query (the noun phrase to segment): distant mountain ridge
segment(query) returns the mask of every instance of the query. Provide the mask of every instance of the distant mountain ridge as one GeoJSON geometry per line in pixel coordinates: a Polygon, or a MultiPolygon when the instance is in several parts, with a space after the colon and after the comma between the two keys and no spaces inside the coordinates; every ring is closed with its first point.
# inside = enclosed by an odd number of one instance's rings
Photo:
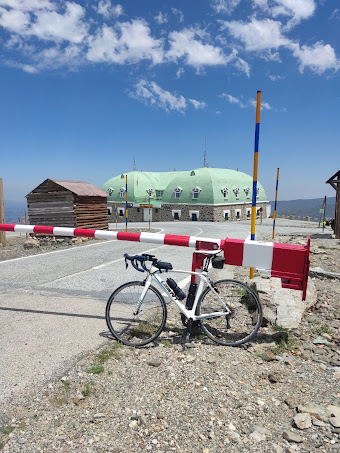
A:
{"type": "MultiPolygon", "coordinates": [[[[322,207],[324,199],[322,198],[318,198],[314,199],[301,199],[293,200],[277,201],[277,216],[285,216],[292,215],[298,220],[304,220],[307,216],[311,217],[311,220],[317,221],[320,217],[319,211],[322,207]]],[[[334,218],[335,208],[335,197],[327,197],[326,204],[326,210],[325,217],[329,219],[330,218],[334,218]]],[[[271,209],[272,215],[274,211],[274,201],[270,201],[271,209]]]]}
{"type": "Polygon", "coordinates": [[[5,222],[6,223],[11,224],[15,224],[19,221],[18,217],[20,217],[21,224],[24,219],[25,211],[26,210],[27,212],[27,204],[26,200],[22,201],[16,201],[4,200],[5,222]]]}

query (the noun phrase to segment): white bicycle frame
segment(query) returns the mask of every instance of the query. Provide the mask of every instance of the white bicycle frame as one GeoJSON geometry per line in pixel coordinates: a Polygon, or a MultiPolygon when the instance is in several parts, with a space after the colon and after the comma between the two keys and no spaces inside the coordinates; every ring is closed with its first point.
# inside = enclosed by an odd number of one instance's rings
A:
{"type": "Polygon", "coordinates": [[[145,286],[141,294],[141,296],[137,304],[136,310],[134,314],[138,314],[146,294],[151,284],[152,280],[155,280],[157,284],[176,305],[181,313],[188,319],[192,319],[193,321],[216,317],[223,315],[227,315],[232,312],[220,297],[211,284],[206,271],[199,272],[179,270],[171,270],[171,273],[182,273],[199,277],[199,282],[195,297],[194,303],[191,310],[187,309],[184,304],[174,297],[173,292],[166,282],[159,277],[160,270],[152,265],[145,282],[145,286]],[[198,301],[203,291],[205,285],[211,289],[218,299],[225,310],[222,312],[213,312],[208,314],[200,315],[195,314],[198,301]]]}

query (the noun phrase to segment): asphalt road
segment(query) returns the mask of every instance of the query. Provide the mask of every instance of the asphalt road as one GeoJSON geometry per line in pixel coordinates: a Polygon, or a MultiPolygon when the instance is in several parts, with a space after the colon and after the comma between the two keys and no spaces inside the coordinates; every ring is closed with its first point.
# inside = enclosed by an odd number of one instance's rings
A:
{"type": "MultiPolygon", "coordinates": [[[[112,241],[105,241],[58,251],[0,262],[0,423],[2,410],[13,402],[16,396],[24,393],[29,394],[30,389],[43,386],[46,381],[60,377],[75,360],[107,342],[107,330],[104,315],[106,301],[115,288],[126,281],[142,279],[142,275],[131,268],[125,269],[123,254],[152,253],[162,260],[171,262],[175,268],[190,270],[191,266],[192,249],[187,248],[134,242],[112,241]]],[[[223,238],[229,237],[243,239],[250,234],[250,221],[223,223],[189,222],[156,223],[151,226],[162,233],[181,234],[206,237],[223,238]]],[[[277,233],[318,233],[322,230],[316,228],[318,224],[277,220],[277,233]]],[[[266,219],[262,225],[257,225],[257,240],[272,231],[272,220],[266,219]]],[[[145,224],[133,224],[134,228],[145,227],[145,224]]]]}

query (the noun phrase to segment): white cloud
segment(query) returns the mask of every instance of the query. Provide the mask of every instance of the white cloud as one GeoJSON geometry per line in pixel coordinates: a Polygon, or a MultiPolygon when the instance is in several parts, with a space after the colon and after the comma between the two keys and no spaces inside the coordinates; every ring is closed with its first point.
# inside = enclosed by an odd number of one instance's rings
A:
{"type": "MultiPolygon", "coordinates": [[[[261,102],[261,110],[263,109],[267,110],[271,110],[272,108],[269,103],[263,102],[261,102]]],[[[256,108],[257,104],[257,101],[254,99],[250,99],[249,102],[250,105],[256,108]]]]}
{"type": "Polygon", "coordinates": [[[184,20],[184,14],[179,9],[175,8],[171,8],[172,13],[178,16],[178,18],[179,22],[183,22],[184,20]]]}
{"type": "Polygon", "coordinates": [[[275,75],[269,74],[268,76],[270,80],[274,82],[274,81],[284,79],[285,77],[286,76],[279,75],[275,75]]]}
{"type": "Polygon", "coordinates": [[[274,5],[271,9],[271,13],[274,18],[281,15],[292,17],[291,18],[287,25],[289,27],[296,25],[302,20],[310,17],[314,14],[316,7],[315,0],[274,0],[274,5]]]}
{"type": "Polygon", "coordinates": [[[48,70],[55,69],[67,66],[71,70],[76,70],[80,65],[84,63],[84,59],[83,54],[81,47],[75,44],[70,44],[64,48],[60,48],[58,45],[45,49],[38,53],[34,56],[35,64],[36,69],[40,71],[44,70],[48,70]]]}
{"type": "Polygon", "coordinates": [[[89,49],[87,55],[88,60],[94,62],[103,62],[123,64],[126,63],[135,63],[142,60],[150,60],[155,64],[162,63],[163,59],[163,44],[161,40],[154,39],[150,34],[150,29],[144,20],[134,20],[130,22],[118,23],[114,29],[105,25],[99,30],[95,36],[91,36],[88,41],[89,45],[89,49]]]}
{"type": "MultiPolygon", "coordinates": [[[[248,101],[243,101],[238,98],[226,93],[222,93],[222,94],[217,97],[228,99],[227,100],[229,103],[238,105],[241,108],[247,108],[253,106],[257,107],[256,106],[256,100],[252,99],[246,100],[248,101]]],[[[269,103],[263,102],[261,102],[261,109],[265,109],[269,110],[272,109],[272,108],[269,103]]]]}
{"type": "Polygon", "coordinates": [[[271,49],[267,49],[260,52],[259,53],[260,58],[268,62],[271,61],[280,62],[281,64],[281,59],[278,51],[274,51],[271,49]]]}
{"type": "Polygon", "coordinates": [[[216,115],[219,116],[222,114],[221,111],[216,111],[216,115]]]}
{"type": "Polygon", "coordinates": [[[288,39],[283,36],[281,32],[281,23],[278,21],[274,21],[269,19],[259,20],[252,18],[251,22],[246,23],[239,21],[227,21],[223,22],[223,27],[228,29],[232,36],[240,40],[244,43],[246,50],[253,51],[257,51],[266,49],[277,48],[288,43],[288,39]]]}
{"type": "Polygon", "coordinates": [[[97,13],[102,15],[107,19],[111,17],[117,18],[123,14],[123,9],[122,5],[118,4],[114,5],[113,6],[110,0],[100,0],[97,7],[93,6],[94,9],[97,13]]]}
{"type": "Polygon", "coordinates": [[[0,7],[0,25],[6,29],[10,32],[14,32],[20,34],[27,33],[28,28],[30,23],[30,15],[26,12],[19,10],[8,10],[4,8],[0,7]]]}
{"type": "Polygon", "coordinates": [[[249,79],[250,76],[250,67],[248,63],[246,61],[239,57],[237,57],[236,60],[235,65],[240,71],[245,73],[249,79]]]}
{"type": "Polygon", "coordinates": [[[203,102],[198,101],[194,99],[189,99],[189,100],[193,105],[196,110],[198,109],[202,109],[206,107],[206,103],[202,101],[203,102]]]}
{"type": "Polygon", "coordinates": [[[156,16],[154,18],[157,23],[160,24],[160,25],[165,23],[168,22],[168,19],[165,13],[164,15],[162,12],[158,12],[160,13],[156,16]]]}
{"type": "Polygon", "coordinates": [[[177,71],[176,74],[177,79],[179,79],[185,71],[184,69],[180,67],[177,71]]]}
{"type": "Polygon", "coordinates": [[[33,74],[38,73],[39,71],[38,69],[31,65],[18,63],[19,62],[8,61],[6,62],[7,66],[14,67],[22,70],[25,72],[33,74]]]}
{"type": "Polygon", "coordinates": [[[230,60],[223,52],[221,48],[212,45],[204,42],[208,39],[208,35],[203,30],[191,28],[190,29],[186,28],[179,32],[175,31],[169,34],[170,48],[167,54],[167,58],[172,61],[177,61],[183,57],[186,63],[187,64],[198,68],[202,66],[224,65],[230,60]]]}
{"type": "Polygon", "coordinates": [[[247,105],[243,103],[240,99],[235,97],[231,95],[226,93],[222,93],[222,94],[217,97],[219,97],[227,99],[229,103],[233,104],[237,104],[238,105],[242,108],[246,108],[247,106],[247,105]]]}
{"type": "Polygon", "coordinates": [[[41,9],[53,10],[57,8],[56,7],[50,0],[0,0],[0,8],[1,6],[5,7],[9,7],[15,10],[28,11],[33,11],[41,9]]]}
{"type": "Polygon", "coordinates": [[[291,43],[290,47],[293,52],[294,56],[300,60],[300,72],[303,73],[305,67],[309,67],[313,71],[319,74],[323,73],[329,69],[333,69],[337,71],[340,67],[340,63],[336,56],[334,49],[328,44],[324,44],[324,43],[320,41],[311,46],[304,45],[300,47],[298,43],[291,43]]]}
{"type": "Polygon", "coordinates": [[[330,19],[335,20],[340,20],[340,9],[335,9],[332,13],[330,17],[330,19]]]}
{"type": "Polygon", "coordinates": [[[212,0],[211,3],[212,8],[218,13],[222,13],[231,14],[235,9],[237,7],[241,0],[212,0]]]}
{"type": "Polygon", "coordinates": [[[186,99],[182,95],[178,96],[167,91],[162,89],[157,83],[153,82],[148,82],[145,80],[141,80],[135,87],[135,92],[130,92],[130,97],[137,99],[146,103],[147,104],[153,105],[163,109],[168,112],[170,111],[178,111],[183,113],[187,107],[186,99]]]}
{"type": "Polygon", "coordinates": [[[65,14],[60,14],[55,11],[47,11],[47,10],[36,12],[37,19],[35,23],[32,24],[29,34],[35,35],[41,39],[51,40],[57,42],[64,40],[79,44],[83,40],[87,33],[88,25],[84,22],[82,20],[85,14],[85,9],[77,3],[66,2],[66,9],[65,14]]]}

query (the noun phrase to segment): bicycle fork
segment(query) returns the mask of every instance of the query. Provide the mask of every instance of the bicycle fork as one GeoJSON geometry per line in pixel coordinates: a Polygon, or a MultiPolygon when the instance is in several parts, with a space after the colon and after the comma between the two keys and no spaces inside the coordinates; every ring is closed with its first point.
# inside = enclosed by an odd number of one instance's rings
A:
{"type": "Polygon", "coordinates": [[[134,316],[137,316],[139,313],[143,302],[147,292],[149,288],[151,283],[151,278],[150,280],[148,276],[145,281],[145,285],[139,300],[136,307],[135,311],[133,313],[134,316]]]}

